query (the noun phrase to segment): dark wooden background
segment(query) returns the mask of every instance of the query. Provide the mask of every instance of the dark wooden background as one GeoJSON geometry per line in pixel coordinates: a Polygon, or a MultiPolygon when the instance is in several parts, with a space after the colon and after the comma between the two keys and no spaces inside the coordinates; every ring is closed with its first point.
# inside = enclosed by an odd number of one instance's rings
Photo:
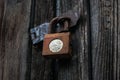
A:
{"type": "Polygon", "coordinates": [[[118,0],[0,0],[0,80],[120,80],[120,23],[120,1],[118,0]],[[83,18],[82,19],[77,26],[79,26],[78,27],[75,32],[72,33],[72,43],[73,45],[72,58],[68,60],[63,59],[61,60],[50,59],[46,59],[41,56],[41,48],[37,49],[33,47],[31,42],[29,32],[30,28],[34,27],[41,24],[41,23],[48,22],[54,17],[58,15],[61,15],[69,12],[69,13],[73,12],[74,14],[72,15],[77,15],[79,19],[83,18]]]}

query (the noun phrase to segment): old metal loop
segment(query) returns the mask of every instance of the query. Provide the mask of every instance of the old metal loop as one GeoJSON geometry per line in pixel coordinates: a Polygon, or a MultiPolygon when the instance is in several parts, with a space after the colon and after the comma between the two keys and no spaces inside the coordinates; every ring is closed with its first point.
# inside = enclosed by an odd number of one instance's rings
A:
{"type": "Polygon", "coordinates": [[[68,17],[57,17],[53,18],[50,22],[49,29],[48,33],[52,33],[61,32],[68,31],[69,29],[71,19],[68,17]]]}
{"type": "Polygon", "coordinates": [[[55,28],[56,30],[55,26],[58,25],[56,23],[58,22],[59,18],[60,17],[56,17],[54,18],[50,21],[48,29],[48,33],[55,33],[55,28]]]}
{"type": "Polygon", "coordinates": [[[60,17],[58,23],[60,23],[62,29],[61,33],[62,32],[68,31],[70,27],[71,19],[68,17],[60,17]]]}

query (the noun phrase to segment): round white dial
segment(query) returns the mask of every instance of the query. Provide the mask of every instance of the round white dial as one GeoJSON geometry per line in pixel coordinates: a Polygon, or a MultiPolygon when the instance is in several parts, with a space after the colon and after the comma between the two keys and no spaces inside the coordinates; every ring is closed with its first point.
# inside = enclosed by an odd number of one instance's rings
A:
{"type": "Polygon", "coordinates": [[[59,39],[55,39],[50,42],[49,47],[50,51],[55,52],[59,52],[63,47],[63,42],[59,39]]]}

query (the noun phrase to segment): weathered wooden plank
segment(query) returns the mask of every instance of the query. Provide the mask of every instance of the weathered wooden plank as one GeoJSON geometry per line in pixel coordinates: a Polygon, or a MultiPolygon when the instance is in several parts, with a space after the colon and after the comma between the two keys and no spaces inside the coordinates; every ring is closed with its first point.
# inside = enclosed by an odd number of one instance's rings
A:
{"type": "MultiPolygon", "coordinates": [[[[47,59],[43,58],[41,51],[42,51],[42,46],[38,48],[33,47],[32,52],[32,62],[31,66],[32,64],[31,73],[31,80],[53,80],[53,76],[52,65],[51,66],[52,62],[51,59],[47,59]]],[[[34,18],[35,16],[34,21],[34,27],[39,25],[45,22],[49,22],[54,16],[55,12],[54,14],[54,0],[36,0],[35,4],[35,8],[33,9],[35,9],[34,18]]],[[[41,43],[40,45],[42,45],[41,43]]]]}
{"type": "Polygon", "coordinates": [[[115,35],[115,52],[116,52],[115,56],[115,60],[113,61],[117,64],[113,64],[117,66],[114,66],[115,70],[114,68],[114,74],[115,78],[113,79],[120,80],[120,0],[116,0],[114,3],[115,9],[114,13],[115,15],[114,23],[116,27],[114,31],[115,33],[114,37],[115,35]]]}
{"type": "Polygon", "coordinates": [[[120,69],[119,70],[120,64],[119,66],[120,61],[119,50],[119,35],[120,31],[119,26],[119,8],[120,3],[119,0],[91,0],[90,5],[91,3],[91,18],[92,36],[92,52],[93,74],[93,80],[118,80],[120,79],[119,75],[120,69]]]}
{"type": "Polygon", "coordinates": [[[29,0],[0,0],[0,80],[23,80],[27,79],[28,76],[26,76],[27,66],[27,54],[29,54],[28,51],[28,42],[29,38],[28,33],[29,24],[30,10],[31,1],[29,0]]]}
{"type": "Polygon", "coordinates": [[[87,0],[61,0],[60,3],[59,11],[59,15],[61,15],[68,12],[73,12],[75,16],[79,17],[80,21],[81,22],[78,22],[77,26],[75,31],[71,33],[72,37],[72,41],[71,41],[73,49],[72,48],[73,52],[72,50],[72,55],[71,59],[67,60],[64,60],[66,59],[56,61],[56,65],[57,69],[56,71],[57,75],[56,73],[56,79],[54,80],[90,80],[90,77],[89,77],[91,73],[88,69],[90,68],[90,65],[89,64],[91,60],[90,60],[89,56],[90,52],[88,52],[88,40],[89,42],[88,38],[89,34],[88,36],[89,29],[88,31],[89,23],[89,16],[87,4],[89,7],[87,0]],[[81,15],[83,16],[80,16],[81,15]]]}
{"type": "Polygon", "coordinates": [[[5,29],[2,25],[4,15],[5,7],[5,2],[6,1],[2,0],[0,2],[0,80],[4,79],[3,78],[3,71],[4,67],[3,69],[4,65],[3,67],[4,63],[4,59],[5,47],[5,39],[4,41],[5,37],[4,35],[5,29]]]}

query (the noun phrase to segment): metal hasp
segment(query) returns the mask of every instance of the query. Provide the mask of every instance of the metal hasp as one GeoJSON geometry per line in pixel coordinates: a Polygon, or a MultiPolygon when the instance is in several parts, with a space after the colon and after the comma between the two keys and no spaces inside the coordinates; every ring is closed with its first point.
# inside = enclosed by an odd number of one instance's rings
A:
{"type": "MultiPolygon", "coordinates": [[[[49,30],[50,28],[49,27],[51,24],[48,23],[44,23],[40,25],[35,27],[34,28],[30,29],[31,39],[32,39],[32,42],[34,46],[36,44],[40,43],[41,41],[43,41],[45,34],[48,34],[50,30],[49,30]]],[[[70,22],[70,26],[69,26],[70,28],[69,29],[74,30],[74,29],[72,29],[74,25],[75,26],[77,22],[79,21],[79,18],[80,16],[79,16],[80,14],[77,14],[77,12],[76,11],[68,11],[67,13],[65,13],[57,17],[56,17],[57,19],[54,18],[55,20],[58,20],[59,17],[60,21],[63,21],[64,19],[67,19],[67,20],[70,19],[72,21],[70,22]],[[76,13],[76,14],[75,13],[76,13]],[[61,16],[62,16],[62,17],[61,16]]],[[[56,31],[60,31],[61,28],[57,28],[57,30],[56,31]]],[[[54,32],[55,30],[52,30],[54,32]]],[[[58,24],[59,27],[59,24],[58,24]]],[[[65,28],[64,29],[65,30],[65,28]]],[[[60,22],[61,23],[61,22],[60,22]]],[[[61,25],[61,24],[60,24],[61,25]]],[[[74,27],[75,28],[75,27],[74,27]]],[[[52,29],[53,29],[53,28],[52,29]]]]}
{"type": "Polygon", "coordinates": [[[37,44],[42,41],[43,41],[44,37],[44,35],[48,33],[48,29],[49,23],[44,23],[40,25],[31,29],[30,30],[31,37],[33,45],[36,44],[37,44]]]}

